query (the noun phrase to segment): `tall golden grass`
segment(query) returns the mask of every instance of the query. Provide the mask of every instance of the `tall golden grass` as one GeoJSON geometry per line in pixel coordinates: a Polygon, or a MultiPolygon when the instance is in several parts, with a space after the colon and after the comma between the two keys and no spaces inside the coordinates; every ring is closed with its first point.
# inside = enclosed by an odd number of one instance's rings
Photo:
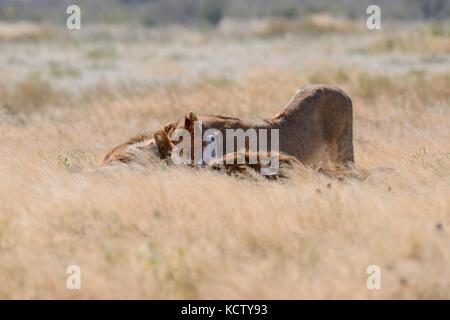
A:
{"type": "MultiPolygon", "coordinates": [[[[160,42],[167,30],[137,30],[130,40],[121,38],[125,31],[106,31],[88,27],[66,39],[1,42],[0,139],[0,298],[272,298],[360,298],[391,299],[450,298],[450,77],[448,56],[430,46],[421,50],[364,51],[381,34],[337,32],[320,36],[302,34],[271,38],[230,36],[214,31],[207,33],[181,30],[160,42]],[[276,115],[299,86],[312,82],[337,84],[353,98],[356,165],[370,174],[364,181],[353,179],[335,180],[316,173],[280,182],[241,180],[202,170],[160,167],[146,170],[97,170],[98,165],[107,149],[138,133],[149,132],[191,110],[232,114],[249,118],[276,115]],[[81,267],[81,290],[68,290],[66,268],[73,263],[81,267]],[[381,266],[381,290],[369,290],[366,285],[368,265],[381,266]],[[60,63],[75,72],[52,74],[53,64],[60,63]],[[115,55],[91,54],[112,46],[115,55]],[[39,78],[28,76],[39,71],[39,78]]],[[[403,26],[401,33],[415,32],[413,27],[403,26]]]]}

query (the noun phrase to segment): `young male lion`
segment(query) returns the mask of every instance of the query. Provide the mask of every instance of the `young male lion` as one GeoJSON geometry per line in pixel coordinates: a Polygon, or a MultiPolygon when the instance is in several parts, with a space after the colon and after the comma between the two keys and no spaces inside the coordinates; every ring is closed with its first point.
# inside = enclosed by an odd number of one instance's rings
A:
{"type": "Polygon", "coordinates": [[[145,165],[159,163],[162,160],[168,160],[172,150],[172,145],[166,132],[162,129],[157,129],[152,135],[146,134],[135,136],[126,141],[126,142],[115,147],[106,154],[102,162],[103,165],[128,164],[132,164],[145,165]]]}

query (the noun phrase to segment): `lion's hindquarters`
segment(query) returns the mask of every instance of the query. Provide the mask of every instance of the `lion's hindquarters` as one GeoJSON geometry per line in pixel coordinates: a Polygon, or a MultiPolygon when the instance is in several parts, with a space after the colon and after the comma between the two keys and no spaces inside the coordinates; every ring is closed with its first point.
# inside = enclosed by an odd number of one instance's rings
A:
{"type": "Polygon", "coordinates": [[[327,146],[327,152],[329,160],[338,165],[350,166],[354,166],[353,130],[353,112],[351,99],[346,94],[339,90],[328,93],[326,106],[323,106],[322,115],[324,130],[324,136],[327,146]]]}

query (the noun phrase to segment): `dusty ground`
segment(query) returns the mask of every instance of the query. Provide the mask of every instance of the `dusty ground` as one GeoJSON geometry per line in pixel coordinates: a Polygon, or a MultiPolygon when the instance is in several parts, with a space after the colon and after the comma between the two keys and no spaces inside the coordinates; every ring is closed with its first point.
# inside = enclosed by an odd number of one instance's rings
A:
{"type": "Polygon", "coordinates": [[[338,23],[335,33],[320,25],[295,26],[281,20],[233,28],[233,23],[223,24],[220,30],[202,32],[179,28],[149,30],[138,28],[92,26],[71,32],[49,26],[4,25],[0,27],[0,298],[415,298],[450,298],[450,36],[428,25],[386,26],[381,31],[367,32],[357,24],[338,23]],[[191,110],[232,114],[250,118],[268,117],[278,112],[300,85],[308,83],[333,83],[343,88],[353,98],[356,165],[372,173],[366,180],[333,180],[317,174],[284,182],[244,181],[208,172],[162,167],[142,172],[126,171],[98,172],[96,168],[105,152],[131,135],[151,131],[191,110]],[[81,290],[66,289],[66,268],[73,263],[81,267],[81,290]],[[378,265],[382,271],[381,290],[367,290],[367,266],[378,265]]]}

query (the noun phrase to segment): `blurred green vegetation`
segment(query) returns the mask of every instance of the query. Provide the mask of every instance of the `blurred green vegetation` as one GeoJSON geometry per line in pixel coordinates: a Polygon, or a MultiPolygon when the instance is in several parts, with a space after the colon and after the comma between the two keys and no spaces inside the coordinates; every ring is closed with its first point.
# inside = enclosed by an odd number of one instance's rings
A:
{"type": "MultiPolygon", "coordinates": [[[[142,24],[148,26],[162,25],[175,23],[180,24],[202,24],[217,25],[225,17],[241,18],[262,17],[272,16],[292,19],[315,13],[326,11],[342,17],[353,19],[365,19],[367,6],[373,2],[366,0],[225,0],[38,0],[28,1],[0,0],[0,21],[7,21],[24,20],[38,22],[45,22],[64,23],[67,16],[65,11],[68,5],[77,4],[82,8],[82,18],[84,23],[121,23],[142,24]]],[[[442,20],[450,17],[450,0],[380,0],[376,2],[382,8],[382,19],[387,20],[442,20]]]]}

